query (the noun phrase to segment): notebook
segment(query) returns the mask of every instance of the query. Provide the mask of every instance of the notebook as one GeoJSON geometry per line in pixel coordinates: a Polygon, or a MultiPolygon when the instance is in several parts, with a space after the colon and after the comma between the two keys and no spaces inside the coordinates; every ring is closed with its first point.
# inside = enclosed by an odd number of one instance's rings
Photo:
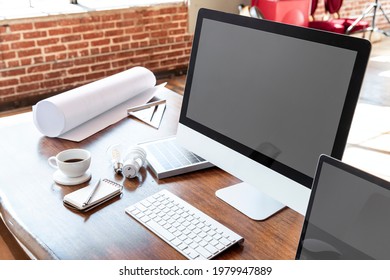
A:
{"type": "Polygon", "coordinates": [[[349,260],[364,259],[390,259],[390,224],[389,220],[390,212],[390,182],[389,182],[330,157],[322,155],[319,160],[303,228],[297,252],[296,259],[345,259],[349,260]]]}
{"type": "Polygon", "coordinates": [[[143,143],[138,145],[144,148],[147,154],[147,164],[158,179],[161,179],[182,174],[199,170],[213,166],[211,163],[183,147],[177,142],[176,137],[166,138],[143,143]]]}
{"type": "Polygon", "coordinates": [[[88,199],[92,191],[93,191],[94,185],[92,184],[86,187],[77,190],[64,196],[63,201],[65,206],[74,209],[82,211],[87,211],[111,199],[112,198],[121,194],[123,189],[123,186],[119,184],[107,179],[102,179],[95,192],[87,205],[83,205],[88,199]]]}

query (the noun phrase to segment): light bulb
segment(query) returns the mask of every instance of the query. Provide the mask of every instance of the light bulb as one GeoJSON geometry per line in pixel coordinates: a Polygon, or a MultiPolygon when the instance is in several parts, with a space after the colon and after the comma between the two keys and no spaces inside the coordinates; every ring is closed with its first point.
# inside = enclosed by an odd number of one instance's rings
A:
{"type": "Polygon", "coordinates": [[[107,155],[114,169],[115,173],[120,174],[122,173],[122,166],[123,168],[122,157],[123,149],[121,145],[119,144],[115,144],[110,146],[109,147],[107,150],[107,155]]]}
{"type": "Polygon", "coordinates": [[[126,153],[124,157],[124,162],[122,170],[123,171],[123,175],[128,178],[133,178],[137,176],[141,167],[143,166],[146,160],[146,152],[143,148],[136,146],[135,147],[131,147],[126,153]]]}

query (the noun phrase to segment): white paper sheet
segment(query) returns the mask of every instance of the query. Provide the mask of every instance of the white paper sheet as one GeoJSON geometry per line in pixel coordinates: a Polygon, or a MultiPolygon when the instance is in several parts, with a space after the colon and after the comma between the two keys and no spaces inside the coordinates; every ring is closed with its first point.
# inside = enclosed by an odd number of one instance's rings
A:
{"type": "Polygon", "coordinates": [[[39,102],[33,107],[33,116],[35,125],[40,132],[49,137],[57,137],[74,141],[81,141],[93,134],[118,121],[126,117],[127,113],[126,108],[139,105],[145,103],[152,98],[159,88],[155,86],[156,79],[153,73],[147,69],[142,67],[135,67],[130,69],[103,79],[71,90],[46,99],[39,102]]]}

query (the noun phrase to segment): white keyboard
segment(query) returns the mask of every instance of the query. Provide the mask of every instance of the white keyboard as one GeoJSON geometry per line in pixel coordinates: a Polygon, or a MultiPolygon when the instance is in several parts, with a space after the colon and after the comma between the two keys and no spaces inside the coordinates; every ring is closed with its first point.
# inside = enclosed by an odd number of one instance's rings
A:
{"type": "Polygon", "coordinates": [[[126,208],[126,212],[165,241],[179,252],[189,259],[210,259],[235,244],[245,239],[201,211],[168,191],[163,190],[153,195],[148,197],[137,203],[126,208]]]}

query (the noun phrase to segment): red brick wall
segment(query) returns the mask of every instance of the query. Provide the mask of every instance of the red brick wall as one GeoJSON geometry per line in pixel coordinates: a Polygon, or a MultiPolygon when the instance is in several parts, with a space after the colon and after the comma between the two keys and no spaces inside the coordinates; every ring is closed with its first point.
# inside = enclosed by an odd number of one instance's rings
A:
{"type": "MultiPolygon", "coordinates": [[[[356,17],[362,14],[363,10],[368,7],[368,5],[375,2],[375,0],[369,0],[371,1],[363,0],[344,0],[342,6],[340,10],[340,17],[356,17]]],[[[378,8],[376,23],[378,27],[386,29],[390,29],[390,26],[385,19],[382,14],[378,8]]],[[[318,0],[318,7],[316,11],[316,18],[321,19],[324,14],[324,7],[323,0],[318,0]]],[[[380,0],[382,7],[387,13],[388,17],[390,17],[390,0],[380,0]]],[[[364,20],[371,22],[372,18],[367,16],[364,20]]]]}
{"type": "Polygon", "coordinates": [[[192,40],[192,35],[187,33],[187,7],[183,4],[171,4],[151,7],[142,7],[119,10],[91,12],[79,14],[54,16],[24,19],[0,21],[0,111],[10,104],[23,105],[23,99],[38,99],[82,85],[138,65],[146,66],[156,74],[177,69],[187,69],[192,40]]]}

